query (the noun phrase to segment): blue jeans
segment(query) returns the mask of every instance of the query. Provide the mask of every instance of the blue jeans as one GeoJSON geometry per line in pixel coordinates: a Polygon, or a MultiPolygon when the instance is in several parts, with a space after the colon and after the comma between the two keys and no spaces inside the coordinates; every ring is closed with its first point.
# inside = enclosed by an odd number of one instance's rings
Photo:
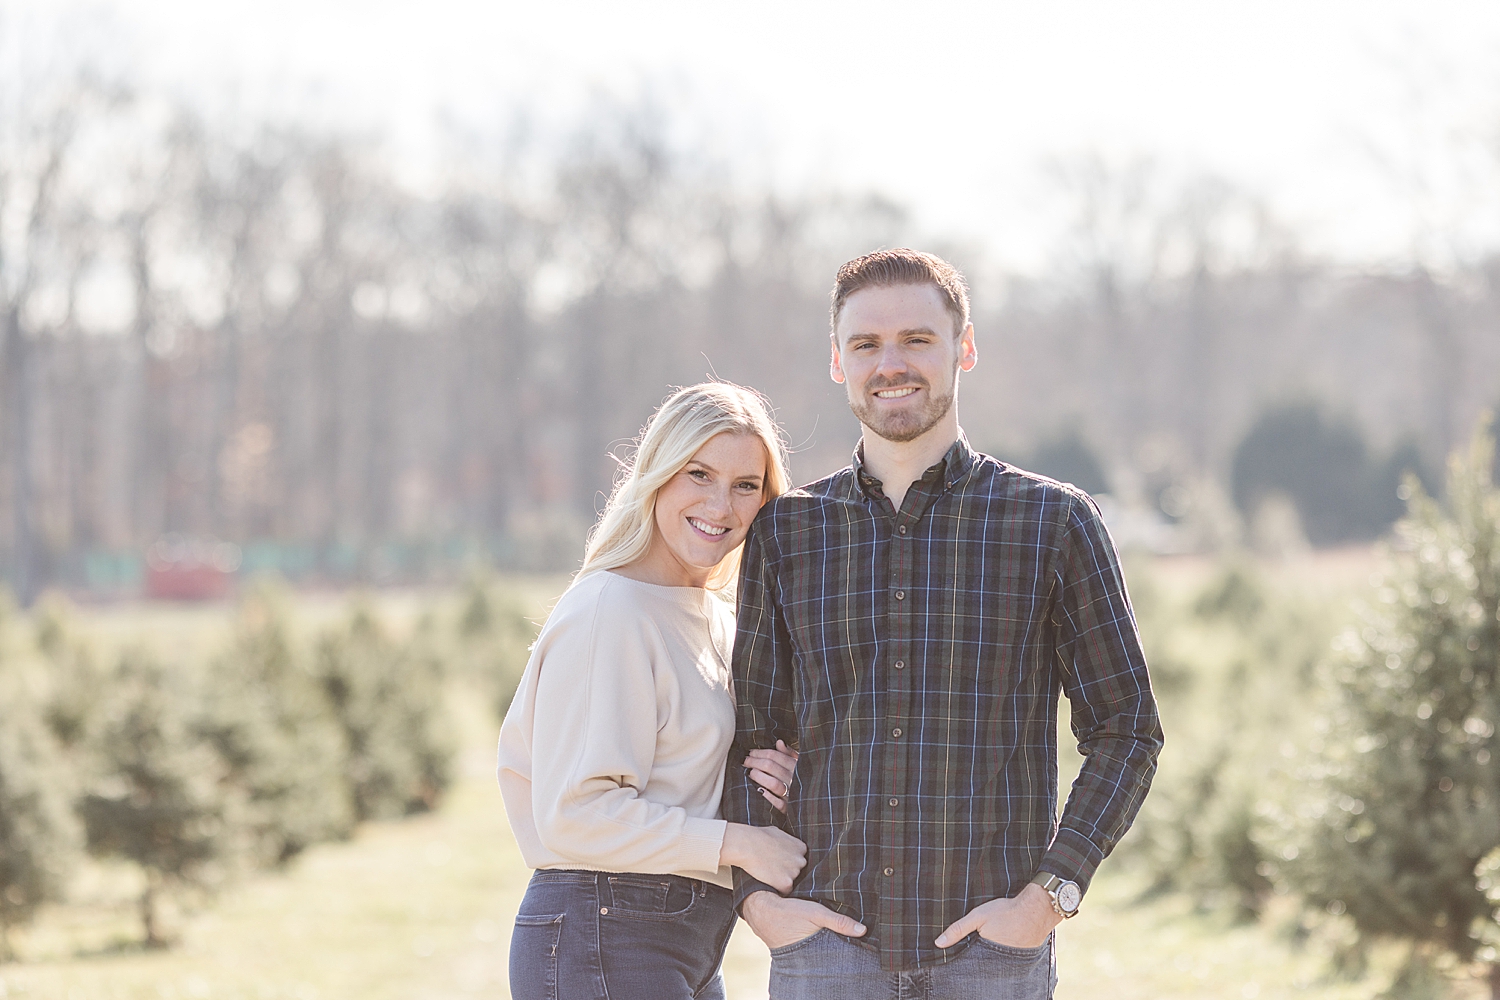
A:
{"type": "Polygon", "coordinates": [[[534,873],[520,907],[511,941],[509,977],[513,1000],[723,1000],[725,993],[719,968],[735,919],[731,891],[711,883],[669,875],[604,873],[588,871],[541,870],[534,873]]]}
{"type": "Polygon", "coordinates": [[[1046,1000],[1052,996],[1056,981],[1053,939],[1036,948],[1016,948],[989,942],[975,935],[964,950],[945,964],[904,972],[882,972],[876,950],[825,928],[805,939],[771,951],[770,1000],[990,1000],[1046,1000]]]}

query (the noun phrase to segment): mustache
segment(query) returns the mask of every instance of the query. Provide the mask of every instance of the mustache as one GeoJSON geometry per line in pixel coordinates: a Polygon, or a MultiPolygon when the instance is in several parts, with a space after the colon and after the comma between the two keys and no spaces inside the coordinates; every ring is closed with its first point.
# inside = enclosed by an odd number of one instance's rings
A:
{"type": "Polygon", "coordinates": [[[896,379],[879,376],[872,376],[865,384],[864,388],[871,392],[885,389],[914,386],[924,388],[930,387],[929,381],[920,376],[912,375],[896,379]]]}

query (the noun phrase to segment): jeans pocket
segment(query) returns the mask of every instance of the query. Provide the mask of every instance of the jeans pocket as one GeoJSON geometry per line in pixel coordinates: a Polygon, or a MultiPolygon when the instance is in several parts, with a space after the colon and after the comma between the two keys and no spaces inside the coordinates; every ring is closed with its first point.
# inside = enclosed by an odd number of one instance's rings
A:
{"type": "Polygon", "coordinates": [[[644,914],[659,915],[667,912],[667,899],[670,886],[666,881],[627,876],[611,876],[607,879],[610,895],[610,912],[624,914],[644,914]]]}
{"type": "Polygon", "coordinates": [[[522,915],[517,916],[511,940],[509,972],[511,994],[514,1000],[558,1000],[558,951],[564,915],[522,915]]]}
{"type": "Polygon", "coordinates": [[[1026,948],[997,943],[976,935],[974,946],[969,949],[991,976],[1012,986],[1024,988],[1024,995],[1050,996],[1052,970],[1051,952],[1052,944],[1050,940],[1036,947],[1026,948]]]}
{"type": "Polygon", "coordinates": [[[693,882],[675,877],[667,882],[640,876],[615,876],[608,879],[610,899],[606,912],[600,911],[604,918],[654,922],[670,922],[693,918],[700,896],[693,882]]]}
{"type": "Polygon", "coordinates": [[[829,928],[821,928],[808,936],[780,947],[770,949],[770,956],[773,960],[789,956],[807,947],[822,936],[833,933],[829,928]]]}

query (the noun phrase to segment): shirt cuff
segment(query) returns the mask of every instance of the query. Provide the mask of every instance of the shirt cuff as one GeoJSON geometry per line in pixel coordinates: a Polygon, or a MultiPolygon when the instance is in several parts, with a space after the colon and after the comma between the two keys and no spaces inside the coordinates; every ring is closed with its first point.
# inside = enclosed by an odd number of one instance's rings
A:
{"type": "Polygon", "coordinates": [[[779,895],[773,887],[754,878],[736,866],[733,870],[734,882],[733,905],[737,913],[747,897],[758,891],[766,891],[779,895]]]}
{"type": "Polygon", "coordinates": [[[1082,891],[1086,892],[1098,866],[1105,855],[1088,837],[1067,827],[1060,827],[1053,842],[1043,856],[1038,866],[1038,871],[1046,872],[1076,883],[1082,891]]]}

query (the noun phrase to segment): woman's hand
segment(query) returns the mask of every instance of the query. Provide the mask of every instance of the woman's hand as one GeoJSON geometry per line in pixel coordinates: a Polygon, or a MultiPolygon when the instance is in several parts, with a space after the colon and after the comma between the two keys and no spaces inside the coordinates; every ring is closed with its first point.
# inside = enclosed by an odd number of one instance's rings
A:
{"type": "Polygon", "coordinates": [[[756,827],[735,823],[728,823],[720,855],[720,864],[738,867],[757,880],[773,887],[781,894],[789,892],[797,876],[805,865],[806,848],[803,842],[776,827],[756,827]]]}
{"type": "Polygon", "coordinates": [[[775,749],[756,749],[749,752],[743,764],[749,771],[750,777],[760,786],[762,795],[778,812],[786,813],[791,780],[794,776],[799,754],[787,746],[784,741],[778,740],[775,749]]]}

